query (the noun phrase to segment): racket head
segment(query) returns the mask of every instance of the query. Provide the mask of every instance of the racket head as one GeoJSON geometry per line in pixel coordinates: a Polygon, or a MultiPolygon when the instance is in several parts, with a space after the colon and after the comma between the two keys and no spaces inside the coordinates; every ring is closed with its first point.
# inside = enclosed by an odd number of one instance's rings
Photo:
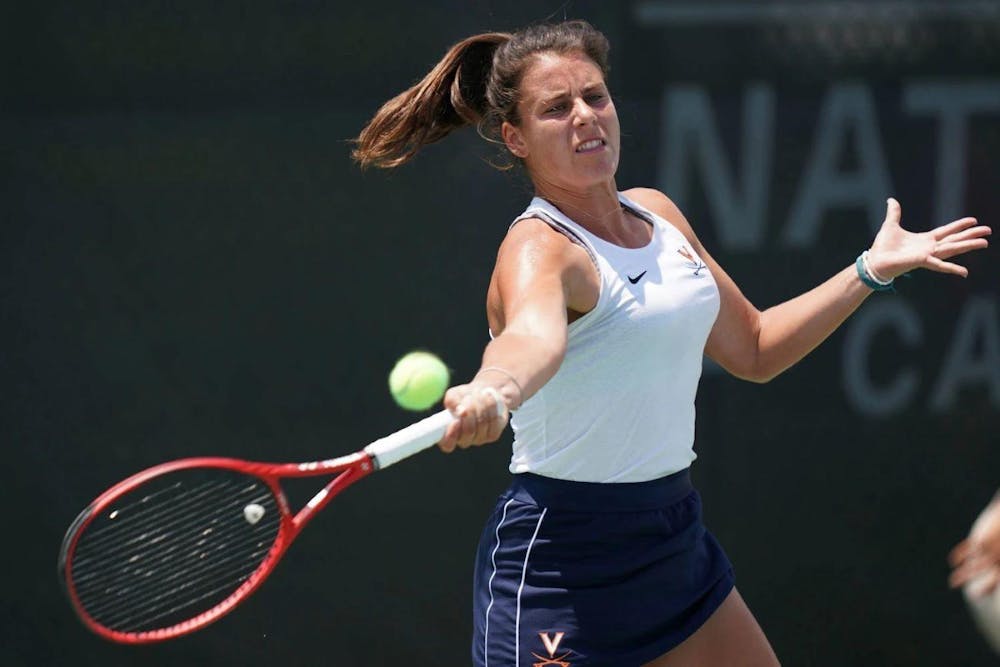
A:
{"type": "Polygon", "coordinates": [[[119,483],[94,500],[69,526],[61,547],[58,568],[61,581],[77,615],[88,629],[111,641],[132,644],[153,643],[187,634],[218,620],[258,588],[283,555],[297,531],[285,497],[275,476],[264,474],[267,465],[222,458],[196,458],[177,461],[150,468],[119,483]]]}

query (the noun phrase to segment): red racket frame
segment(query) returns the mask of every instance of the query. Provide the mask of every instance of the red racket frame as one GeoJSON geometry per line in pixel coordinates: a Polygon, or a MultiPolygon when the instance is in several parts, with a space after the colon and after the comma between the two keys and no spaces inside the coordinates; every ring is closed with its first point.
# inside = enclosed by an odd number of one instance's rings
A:
{"type": "Polygon", "coordinates": [[[374,472],[378,467],[374,458],[364,451],[342,457],[305,463],[266,463],[219,457],[199,457],[182,459],[157,465],[137,473],[113,486],[96,498],[79,516],[67,535],[60,560],[64,583],[72,605],[82,621],[91,631],[111,641],[128,644],[144,644],[172,639],[205,627],[228,613],[258,588],[278,563],[291,544],[311,518],[337,495],[352,484],[374,472]],[[72,560],[79,538],[89,524],[120,497],[157,476],[181,470],[200,468],[226,469],[257,477],[269,486],[277,500],[281,516],[279,528],[270,551],[257,569],[229,596],[211,609],[185,621],[163,629],[131,633],[113,630],[102,625],[89,615],[80,602],[73,579],[72,560]],[[293,516],[286,496],[280,484],[280,479],[314,477],[338,473],[293,516]]]}

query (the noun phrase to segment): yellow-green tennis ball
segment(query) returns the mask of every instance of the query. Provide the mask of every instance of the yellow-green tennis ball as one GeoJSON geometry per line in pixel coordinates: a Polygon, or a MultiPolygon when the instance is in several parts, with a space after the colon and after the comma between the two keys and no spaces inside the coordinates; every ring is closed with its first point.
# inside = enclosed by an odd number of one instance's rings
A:
{"type": "Polygon", "coordinates": [[[449,382],[449,371],[443,362],[435,355],[429,352],[419,351],[406,354],[396,363],[389,376],[389,389],[395,401],[405,409],[417,411],[425,410],[441,400],[449,382]]]}

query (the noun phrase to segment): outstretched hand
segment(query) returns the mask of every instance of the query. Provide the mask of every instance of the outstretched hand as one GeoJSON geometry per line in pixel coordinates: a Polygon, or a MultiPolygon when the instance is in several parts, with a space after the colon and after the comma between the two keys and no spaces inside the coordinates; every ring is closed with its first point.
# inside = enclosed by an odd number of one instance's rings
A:
{"type": "Polygon", "coordinates": [[[900,227],[901,207],[897,200],[891,197],[888,201],[886,217],[869,251],[868,262],[872,272],[879,278],[887,281],[911,270],[921,268],[966,277],[969,273],[965,267],[946,260],[974,250],[986,248],[988,244],[986,237],[992,233],[991,229],[971,217],[962,218],[922,233],[911,232],[900,227]]]}

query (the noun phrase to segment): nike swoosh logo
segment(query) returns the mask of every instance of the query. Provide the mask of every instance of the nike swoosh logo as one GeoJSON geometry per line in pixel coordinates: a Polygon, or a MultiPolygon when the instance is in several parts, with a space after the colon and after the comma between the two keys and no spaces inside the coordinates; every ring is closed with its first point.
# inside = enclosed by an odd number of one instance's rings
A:
{"type": "Polygon", "coordinates": [[[634,285],[635,284],[648,272],[644,271],[635,277],[630,276],[626,275],[630,283],[634,285]]]}

